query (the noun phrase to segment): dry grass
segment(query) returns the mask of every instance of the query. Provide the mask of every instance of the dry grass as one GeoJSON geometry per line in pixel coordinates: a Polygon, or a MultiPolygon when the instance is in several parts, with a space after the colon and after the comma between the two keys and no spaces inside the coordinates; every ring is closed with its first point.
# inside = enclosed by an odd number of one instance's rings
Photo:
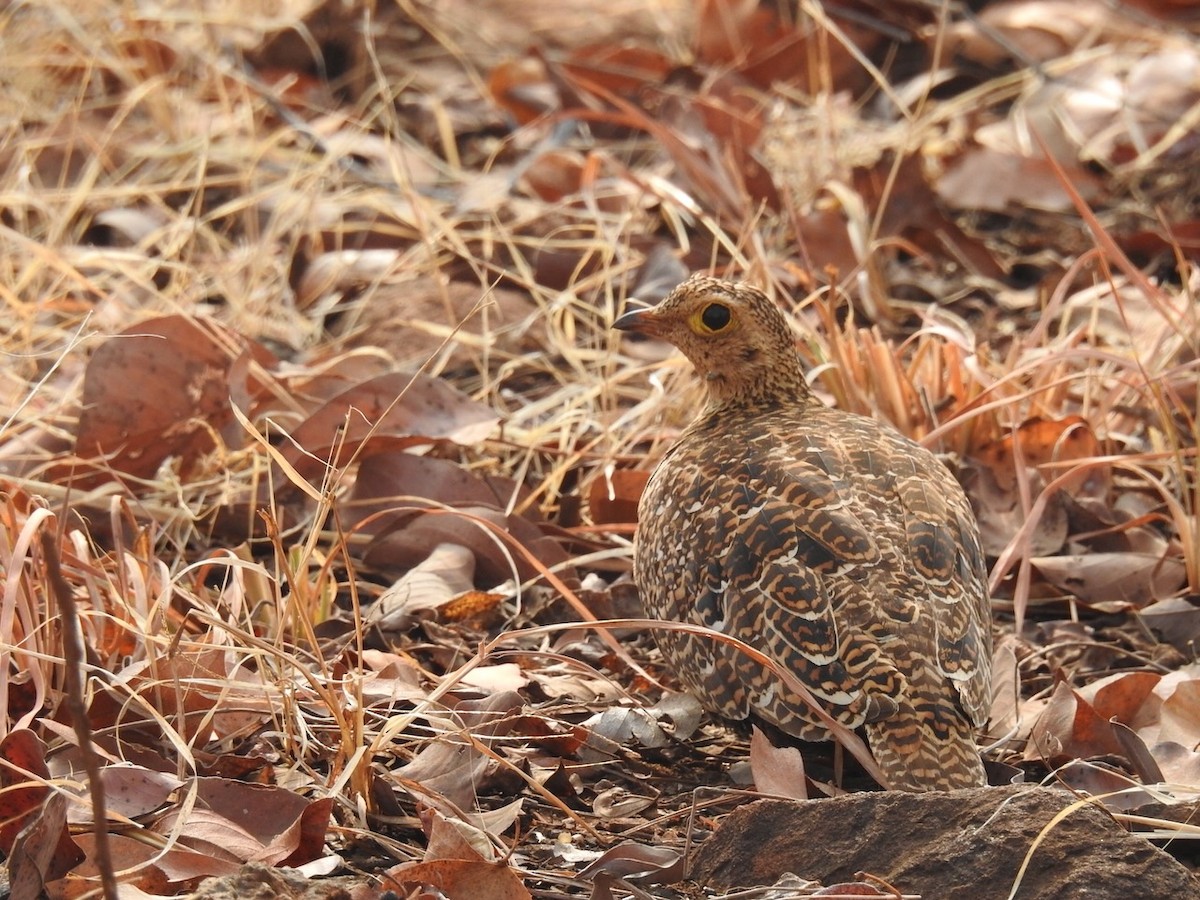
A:
{"type": "MultiPolygon", "coordinates": [[[[374,781],[449,735],[508,765],[540,801],[593,828],[449,709],[467,674],[513,651],[475,657],[470,632],[398,643],[425,696],[402,709],[367,695],[379,674],[353,664],[372,639],[361,622],[392,573],[362,562],[367,536],[346,519],[357,460],[301,474],[278,436],[303,424],[326,371],[373,373],[396,365],[396,347],[364,351],[376,326],[356,317],[423,292],[435,311],[415,326],[433,341],[422,365],[504,418],[490,438],[439,452],[473,474],[507,477],[516,488],[498,504],[504,514],[557,517],[597,544],[573,548],[547,587],[546,563],[490,520],[474,519],[512,563],[496,634],[543,620],[589,618],[577,578],[620,570],[629,554],[629,527],[594,527],[580,501],[616,468],[648,468],[693,411],[699,392],[683,362],[621,343],[607,327],[633,290],[653,242],[677,255],[764,283],[792,310],[817,389],[840,407],[883,418],[966,467],[1003,445],[1024,516],[995,563],[994,587],[1022,618],[1033,580],[1031,538],[1057,491],[1102,470],[1139,524],[1149,522],[1186,566],[1188,593],[1200,594],[1200,479],[1196,479],[1200,342],[1191,265],[1180,258],[1180,285],[1154,283],[1135,269],[1093,215],[1093,251],[1066,266],[1057,284],[1010,291],[955,283],[962,296],[989,299],[942,306],[899,299],[891,289],[904,260],[944,279],[928,250],[879,233],[901,170],[885,164],[883,194],[866,200],[848,180],[824,196],[846,219],[855,261],[823,287],[799,262],[794,226],[813,211],[796,200],[777,213],[754,201],[732,157],[707,154],[628,104],[595,113],[590,135],[560,122],[507,131],[485,85],[492,68],[520,53],[527,30],[464,32],[434,4],[399,3],[413,33],[396,42],[367,42],[331,86],[245,64],[268,36],[298,23],[292,4],[179,4],[147,9],[79,3],[9,5],[0,15],[0,114],[10,123],[0,138],[0,409],[0,567],[6,575],[0,617],[0,703],[6,732],[38,724],[60,752],[70,739],[45,716],[62,702],[65,652],[47,597],[38,533],[57,532],[66,577],[82,607],[92,695],[98,745],[117,758],[126,731],[144,731],[181,779],[205,769],[204,756],[270,746],[276,782],[335,801],[339,839],[368,834],[380,820],[374,781]],[[150,475],[68,485],[88,357],[112,335],[158,315],[209,317],[278,355],[256,418],[223,434],[190,470],[168,458],[150,475]],[[1015,439],[1024,422],[1078,416],[1095,442],[1084,455],[1015,439]],[[492,292],[503,289],[527,303],[501,319],[492,292]],[[467,284],[474,295],[465,312],[452,286],[467,284]],[[246,540],[216,522],[236,518],[246,540]],[[579,188],[553,197],[555,179],[579,188]]],[[[926,97],[911,106],[887,152],[917,152],[1024,84],[998,79],[942,105],[926,97]]],[[[579,677],[611,684],[611,654],[640,669],[647,647],[629,651],[600,631],[582,655],[536,630],[517,639],[523,666],[539,652],[579,677]]],[[[687,16],[678,3],[627,5],[609,23],[615,34],[646,34],[687,16]]],[[[391,820],[390,852],[417,857],[411,819],[391,820]]],[[[564,55],[579,38],[543,21],[541,45],[564,55]]],[[[557,725],[574,728],[585,701],[563,711],[557,725]]],[[[639,702],[651,682],[618,685],[639,702]]],[[[665,47],[691,46],[684,30],[665,47]]]]}

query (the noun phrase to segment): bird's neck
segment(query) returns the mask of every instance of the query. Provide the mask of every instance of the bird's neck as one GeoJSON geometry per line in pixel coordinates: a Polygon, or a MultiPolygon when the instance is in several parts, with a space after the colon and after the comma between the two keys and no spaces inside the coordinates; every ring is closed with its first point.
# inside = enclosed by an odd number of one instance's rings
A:
{"type": "Polygon", "coordinates": [[[798,364],[794,367],[782,367],[763,372],[745,371],[727,374],[713,372],[705,376],[706,398],[705,416],[736,411],[774,411],[790,408],[802,408],[815,401],[798,364]]]}

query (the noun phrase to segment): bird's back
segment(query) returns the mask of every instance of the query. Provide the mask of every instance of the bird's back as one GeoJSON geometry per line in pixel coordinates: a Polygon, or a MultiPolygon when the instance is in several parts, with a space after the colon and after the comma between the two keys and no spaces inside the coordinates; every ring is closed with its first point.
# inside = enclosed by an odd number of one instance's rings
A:
{"type": "MultiPolygon", "coordinates": [[[[634,573],[652,616],[704,625],[737,637],[792,669],[833,716],[849,727],[865,726],[872,750],[893,787],[915,790],[968,786],[986,783],[972,732],[986,720],[990,694],[990,632],[985,563],[968,500],[949,471],[928,451],[875,421],[828,408],[813,399],[790,408],[729,410],[697,420],[659,464],[642,499],[634,573]]],[[[789,695],[772,675],[728,645],[679,632],[664,632],[656,637],[685,684],[719,714],[738,719],[754,714],[805,740],[828,735],[801,699],[789,695]]]]}

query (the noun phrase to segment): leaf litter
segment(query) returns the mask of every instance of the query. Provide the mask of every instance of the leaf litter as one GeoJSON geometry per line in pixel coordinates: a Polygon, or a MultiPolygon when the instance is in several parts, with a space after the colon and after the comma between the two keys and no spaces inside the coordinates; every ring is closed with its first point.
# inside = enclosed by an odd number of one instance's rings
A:
{"type": "MultiPolygon", "coordinates": [[[[294,3],[96,10],[84,4],[22,5],[0,12],[8,136],[0,145],[0,290],[5,306],[0,473],[3,849],[15,896],[79,896],[96,888],[96,850],[84,756],[100,755],[114,867],[141,897],[193,892],[206,876],[240,874],[295,891],[251,862],[316,874],[364,870],[352,893],[487,897],[643,895],[685,877],[688,848],[744,801],[742,782],[790,798],[842,791],[841,760],[709,720],[678,694],[632,598],[628,570],[637,499],[654,462],[692,414],[699,389],[677,356],[607,331],[628,296],[654,299],[691,269],[711,268],[764,283],[794,317],[817,392],[842,407],[885,419],[945,456],[968,488],[991,560],[999,660],[987,755],[997,770],[1090,793],[1180,854],[1198,787],[1195,644],[1200,622],[1195,189],[1197,25],[1186,4],[1017,1],[935,12],[919,3],[777,7],[732,1],[567,5],[294,3]],[[93,748],[78,746],[64,702],[64,650],[38,534],[57,531],[61,568],[82,610],[93,748]]],[[[873,881],[829,887],[880,896],[873,881]]]]}

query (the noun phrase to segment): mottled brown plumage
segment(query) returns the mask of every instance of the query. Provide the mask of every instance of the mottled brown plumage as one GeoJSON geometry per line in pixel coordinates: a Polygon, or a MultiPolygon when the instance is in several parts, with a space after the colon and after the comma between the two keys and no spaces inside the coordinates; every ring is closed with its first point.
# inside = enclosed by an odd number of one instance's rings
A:
{"type": "MultiPolygon", "coordinates": [[[[970,505],[950,472],[926,449],[873,420],[827,407],[810,393],[787,321],[766,296],[753,287],[693,276],[654,308],[626,313],[613,326],[661,338],[677,346],[695,366],[707,389],[707,405],[655,469],[640,503],[634,575],[651,616],[702,625],[736,636],[792,669],[834,718],[851,728],[864,727],[872,751],[892,788],[920,791],[982,785],[986,781],[973,733],[987,718],[990,695],[990,619],[984,558],[970,505]]],[[[679,632],[663,632],[656,638],[684,685],[717,713],[736,720],[755,715],[804,740],[824,739],[828,733],[800,698],[789,695],[771,674],[726,644],[679,632]]]]}

